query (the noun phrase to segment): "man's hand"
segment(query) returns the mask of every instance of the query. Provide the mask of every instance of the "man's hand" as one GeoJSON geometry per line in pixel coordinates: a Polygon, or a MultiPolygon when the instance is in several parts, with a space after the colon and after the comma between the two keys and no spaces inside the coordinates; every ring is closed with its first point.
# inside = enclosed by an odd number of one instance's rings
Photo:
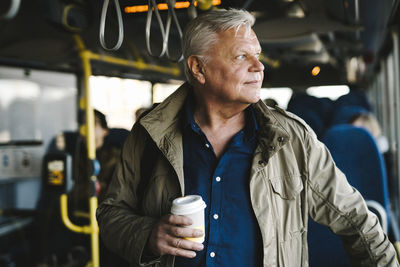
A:
{"type": "Polygon", "coordinates": [[[193,223],[191,219],[185,216],[175,215],[169,215],[162,217],[160,221],[152,231],[152,232],[147,245],[149,250],[155,255],[160,256],[167,254],[189,258],[194,258],[197,254],[193,251],[200,251],[204,248],[202,244],[184,239],[186,237],[194,237],[192,238],[200,237],[204,234],[202,230],[188,228],[184,227],[192,224],[193,223]]]}

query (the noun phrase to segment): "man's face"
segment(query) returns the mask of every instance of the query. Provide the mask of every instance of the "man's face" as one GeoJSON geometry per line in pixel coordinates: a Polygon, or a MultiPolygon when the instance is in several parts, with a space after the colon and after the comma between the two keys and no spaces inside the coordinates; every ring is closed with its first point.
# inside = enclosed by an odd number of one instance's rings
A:
{"type": "Polygon", "coordinates": [[[101,127],[101,124],[98,118],[95,118],[95,130],[94,128],[95,136],[95,143],[96,149],[98,149],[103,146],[105,137],[108,133],[108,130],[101,127]]]}
{"type": "Polygon", "coordinates": [[[261,52],[261,48],[258,40],[253,30],[247,31],[245,27],[241,27],[237,32],[233,29],[218,33],[218,41],[209,51],[208,55],[210,59],[206,64],[204,68],[204,77],[205,93],[210,94],[221,103],[232,104],[249,104],[257,102],[260,98],[260,90],[262,83],[264,66],[258,59],[261,52]]]}

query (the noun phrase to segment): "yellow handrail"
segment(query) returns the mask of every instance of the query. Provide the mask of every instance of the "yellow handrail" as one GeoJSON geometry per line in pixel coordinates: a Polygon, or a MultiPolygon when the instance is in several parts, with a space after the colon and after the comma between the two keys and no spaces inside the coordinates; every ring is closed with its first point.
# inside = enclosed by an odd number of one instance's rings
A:
{"type": "Polygon", "coordinates": [[[68,216],[68,212],[67,195],[63,193],[60,197],[60,204],[62,221],[68,229],[74,232],[86,234],[90,234],[91,236],[92,263],[91,266],[96,267],[100,267],[99,258],[99,238],[98,231],[99,233],[96,217],[96,211],[98,203],[97,197],[95,196],[90,197],[89,201],[90,211],[89,213],[90,217],[90,224],[83,226],[79,226],[72,223],[68,216]]]}
{"type": "Polygon", "coordinates": [[[68,215],[67,195],[66,194],[62,194],[60,197],[60,202],[61,214],[62,220],[67,228],[72,231],[75,232],[79,233],[90,234],[91,232],[91,227],[89,226],[79,226],[72,223],[69,218],[68,215]]]}
{"type": "Polygon", "coordinates": [[[75,33],[74,38],[80,50],[80,54],[81,58],[89,61],[92,60],[96,60],[118,65],[131,67],[135,68],[139,70],[146,70],[160,72],[160,73],[172,75],[178,77],[181,73],[181,71],[177,65],[172,63],[170,67],[165,67],[146,63],[140,58],[136,60],[128,60],[120,58],[104,55],[98,54],[86,49],[80,36],[75,33]]]}

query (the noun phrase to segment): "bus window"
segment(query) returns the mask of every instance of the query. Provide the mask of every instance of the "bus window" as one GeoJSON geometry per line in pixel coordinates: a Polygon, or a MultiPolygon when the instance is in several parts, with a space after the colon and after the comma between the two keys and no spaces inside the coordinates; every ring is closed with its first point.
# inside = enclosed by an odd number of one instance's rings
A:
{"type": "Polygon", "coordinates": [[[34,70],[26,72],[24,69],[0,67],[0,93],[1,97],[0,102],[1,117],[0,130],[0,143],[6,142],[26,140],[39,140],[43,142],[45,147],[53,136],[63,130],[72,130],[77,129],[76,116],[76,100],[77,94],[76,81],[76,77],[71,74],[34,70]]]}
{"type": "Polygon", "coordinates": [[[262,100],[268,99],[272,99],[275,100],[280,107],[286,109],[289,101],[293,93],[291,88],[283,87],[281,88],[262,88],[261,91],[260,96],[262,100]]]}
{"type": "Polygon", "coordinates": [[[153,103],[157,103],[161,102],[176,90],[183,82],[179,83],[180,82],[177,82],[172,84],[160,83],[156,83],[153,88],[153,103]]]}
{"type": "Polygon", "coordinates": [[[152,103],[151,83],[148,81],[144,81],[129,79],[125,79],[113,77],[97,76],[93,76],[89,79],[93,97],[93,107],[104,113],[107,117],[108,123],[110,128],[122,128],[130,130],[136,119],[135,114],[136,110],[143,107],[150,107],[152,103]]]}
{"type": "Polygon", "coordinates": [[[346,85],[335,85],[333,86],[318,86],[310,87],[306,90],[307,94],[320,98],[322,98],[326,97],[332,100],[337,100],[340,96],[348,94],[350,90],[348,86],[346,85]]]}

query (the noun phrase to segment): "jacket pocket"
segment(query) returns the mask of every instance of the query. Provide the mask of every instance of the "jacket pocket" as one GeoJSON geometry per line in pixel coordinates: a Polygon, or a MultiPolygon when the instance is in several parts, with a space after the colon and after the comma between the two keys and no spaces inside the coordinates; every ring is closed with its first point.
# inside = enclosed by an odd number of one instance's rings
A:
{"type": "Polygon", "coordinates": [[[270,183],[273,191],[271,199],[272,210],[274,211],[274,219],[278,228],[279,237],[281,241],[290,238],[290,233],[298,231],[304,227],[302,205],[301,193],[303,189],[303,184],[300,175],[292,175],[294,176],[289,176],[274,178],[270,178],[270,183]]]}
{"type": "Polygon", "coordinates": [[[273,190],[276,194],[279,194],[281,198],[289,200],[295,199],[303,189],[303,184],[300,175],[287,175],[289,176],[270,178],[270,180],[273,190]]]}

